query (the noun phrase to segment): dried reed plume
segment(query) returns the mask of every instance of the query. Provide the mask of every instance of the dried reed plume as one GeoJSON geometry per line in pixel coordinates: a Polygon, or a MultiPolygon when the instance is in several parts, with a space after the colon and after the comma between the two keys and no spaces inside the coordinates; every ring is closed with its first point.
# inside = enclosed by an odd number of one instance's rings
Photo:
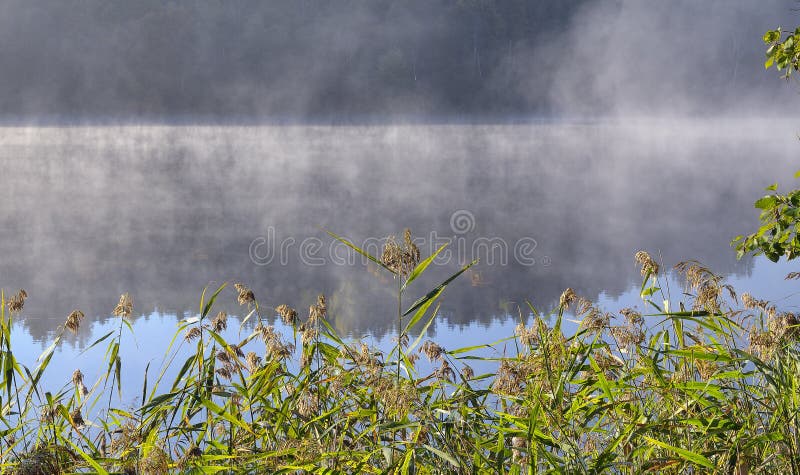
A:
{"type": "Polygon", "coordinates": [[[80,324],[84,317],[84,313],[79,310],[73,310],[68,316],[66,320],[65,327],[73,333],[77,333],[80,326],[80,324]]]}
{"type": "Polygon", "coordinates": [[[319,407],[319,400],[317,396],[313,394],[307,392],[301,395],[297,403],[297,411],[300,415],[304,417],[308,417],[314,415],[318,411],[319,407]]]}
{"type": "Polygon", "coordinates": [[[191,341],[200,337],[201,336],[201,332],[200,328],[196,327],[193,327],[187,331],[185,335],[185,340],[187,341],[191,341]]]}
{"type": "Polygon", "coordinates": [[[80,408],[75,408],[70,414],[70,418],[75,426],[79,428],[85,426],[85,421],[82,415],[80,408]]]}
{"type": "Polygon", "coordinates": [[[654,276],[658,275],[660,267],[658,263],[645,251],[638,251],[635,255],[635,261],[642,266],[641,271],[641,275],[646,277],[650,275],[654,276]]]}
{"type": "Polygon", "coordinates": [[[117,305],[114,309],[113,314],[115,316],[126,318],[130,318],[133,312],[133,303],[132,298],[126,293],[121,295],[119,301],[117,305]]]}
{"type": "Polygon", "coordinates": [[[395,274],[404,277],[409,275],[421,260],[421,254],[419,249],[413,241],[410,229],[404,230],[404,244],[401,246],[393,235],[388,237],[381,256],[381,262],[395,274]]]}
{"type": "Polygon", "coordinates": [[[442,359],[440,365],[434,372],[434,376],[439,379],[448,381],[452,382],[455,377],[455,373],[451,367],[446,359],[442,359]]]}
{"type": "Polygon", "coordinates": [[[25,301],[27,297],[27,293],[21,288],[18,293],[10,298],[7,304],[9,312],[13,314],[18,314],[23,309],[25,301]]]}
{"type": "Polygon", "coordinates": [[[444,361],[445,350],[440,346],[431,340],[427,340],[420,348],[419,352],[425,354],[428,359],[432,362],[436,360],[444,361]]]}
{"type": "Polygon", "coordinates": [[[521,322],[515,327],[515,334],[523,346],[531,346],[538,343],[538,331],[536,327],[526,328],[525,324],[521,322]]]}
{"type": "Polygon", "coordinates": [[[73,373],[72,377],[72,381],[77,391],[83,396],[88,395],[88,390],[84,383],[84,376],[80,370],[76,369],[73,373]]]}
{"type": "Polygon", "coordinates": [[[308,325],[316,325],[319,319],[325,318],[327,310],[326,301],[324,295],[320,294],[317,299],[317,303],[310,306],[309,309],[309,316],[307,322],[308,325]]]}
{"type": "Polygon", "coordinates": [[[462,377],[466,380],[471,380],[474,376],[474,371],[472,367],[468,365],[464,364],[460,372],[461,372],[462,377]]]}
{"type": "Polygon", "coordinates": [[[251,351],[246,354],[246,360],[247,366],[250,372],[256,372],[259,368],[261,364],[262,359],[256,353],[251,351]]]}
{"type": "Polygon", "coordinates": [[[567,288],[560,297],[559,302],[559,306],[565,310],[568,310],[570,305],[577,299],[577,295],[572,288],[567,288]]]}
{"type": "Polygon", "coordinates": [[[220,311],[212,321],[212,330],[216,333],[223,331],[227,328],[227,318],[228,316],[226,312],[220,311]]]}
{"type": "Polygon", "coordinates": [[[249,305],[255,302],[255,297],[253,291],[244,285],[245,284],[237,283],[234,286],[238,293],[237,298],[239,305],[249,305]]]}
{"type": "Polygon", "coordinates": [[[297,311],[285,304],[277,306],[276,311],[280,316],[282,321],[287,325],[293,326],[297,323],[298,315],[297,311]]]}

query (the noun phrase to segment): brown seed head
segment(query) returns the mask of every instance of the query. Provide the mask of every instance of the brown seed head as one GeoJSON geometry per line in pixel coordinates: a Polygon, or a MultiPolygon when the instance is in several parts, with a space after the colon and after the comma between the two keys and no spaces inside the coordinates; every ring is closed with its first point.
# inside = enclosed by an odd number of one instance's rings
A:
{"type": "Polygon", "coordinates": [[[572,288],[568,288],[561,294],[559,302],[559,306],[565,310],[567,310],[572,303],[577,299],[577,296],[572,288]]]}
{"type": "Polygon", "coordinates": [[[66,320],[65,327],[73,333],[76,333],[78,330],[81,322],[84,317],[84,313],[79,310],[73,310],[68,316],[66,320]]]}
{"type": "Polygon", "coordinates": [[[200,328],[196,327],[192,327],[185,335],[185,340],[187,341],[191,341],[195,339],[200,337],[201,333],[201,332],[200,328]]]}
{"type": "Polygon", "coordinates": [[[83,384],[84,376],[82,372],[78,369],[77,369],[73,372],[72,377],[72,381],[74,385],[76,385],[83,384]]]}
{"type": "Polygon", "coordinates": [[[85,424],[85,422],[81,412],[80,408],[76,408],[70,413],[70,417],[75,425],[75,426],[79,427],[83,427],[85,424]]]}
{"type": "Polygon", "coordinates": [[[24,289],[20,289],[18,293],[9,299],[7,305],[9,312],[13,314],[18,314],[23,309],[27,294],[24,289]]]}
{"type": "Polygon", "coordinates": [[[324,317],[325,309],[316,304],[309,306],[309,314],[307,322],[308,325],[311,326],[315,325],[318,321],[320,319],[324,317]]]}
{"type": "Polygon", "coordinates": [[[220,311],[217,315],[212,321],[212,330],[217,333],[224,331],[227,327],[227,318],[228,316],[226,312],[220,311]]]}
{"type": "Polygon", "coordinates": [[[658,275],[659,271],[659,266],[657,262],[645,251],[638,251],[635,255],[635,260],[642,266],[641,271],[641,275],[643,276],[654,275],[652,276],[658,275]]]}
{"type": "Polygon", "coordinates": [[[277,307],[276,310],[284,324],[294,326],[297,322],[297,311],[287,305],[283,304],[277,307]]]}
{"type": "Polygon", "coordinates": [[[633,325],[639,326],[643,323],[643,319],[640,313],[636,311],[629,308],[625,308],[619,311],[625,318],[628,324],[633,325]]]}
{"type": "Polygon", "coordinates": [[[132,298],[126,293],[121,295],[118,303],[113,312],[114,316],[126,318],[130,318],[132,314],[133,310],[133,303],[132,298]]]}
{"type": "Polygon", "coordinates": [[[474,376],[474,372],[473,368],[468,365],[465,364],[461,369],[461,373],[462,377],[466,380],[471,380],[474,376]]]}
{"type": "Polygon", "coordinates": [[[261,364],[262,359],[254,352],[249,352],[246,356],[246,361],[248,368],[251,372],[256,372],[259,368],[261,364]]]}
{"type": "Polygon", "coordinates": [[[254,303],[255,299],[253,291],[244,285],[245,284],[238,283],[234,285],[234,286],[238,293],[237,298],[239,305],[249,305],[254,303]]]}
{"type": "Polygon", "coordinates": [[[319,401],[316,395],[308,393],[303,393],[300,397],[297,403],[297,410],[300,415],[304,417],[308,417],[314,415],[318,411],[319,407],[319,401]]]}
{"type": "Polygon", "coordinates": [[[425,354],[429,361],[440,360],[444,360],[445,350],[440,346],[431,340],[427,340],[420,348],[419,352],[425,354]]]}

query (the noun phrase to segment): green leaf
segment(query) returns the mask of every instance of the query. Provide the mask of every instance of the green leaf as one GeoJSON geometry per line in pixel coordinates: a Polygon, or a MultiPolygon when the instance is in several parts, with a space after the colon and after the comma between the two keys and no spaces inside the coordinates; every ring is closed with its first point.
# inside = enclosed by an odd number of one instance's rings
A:
{"type": "MultiPolygon", "coordinates": [[[[209,313],[212,307],[214,302],[222,290],[226,287],[227,283],[223,283],[214,293],[210,298],[207,303],[203,307],[203,298],[201,298],[201,316],[206,317],[209,313]]],[[[204,298],[206,289],[205,288],[203,292],[203,296],[204,298]]]]}
{"type": "Polygon", "coordinates": [[[765,191],[775,191],[777,188],[778,187],[778,183],[776,182],[765,188],[765,191]]]}
{"type": "Polygon", "coordinates": [[[446,243],[440,247],[430,256],[423,261],[419,263],[411,273],[405,283],[403,284],[402,289],[403,290],[420,275],[421,275],[430,264],[438,255],[448,244],[446,243]]]}
{"type": "Polygon", "coordinates": [[[684,459],[696,464],[714,470],[716,467],[709,459],[702,455],[688,450],[675,447],[647,436],[642,437],[652,444],[670,451],[676,453],[684,459]]]}
{"type": "Polygon", "coordinates": [[[426,334],[429,327],[433,321],[434,321],[439,309],[439,305],[437,305],[428,321],[422,329],[420,333],[413,343],[414,344],[410,345],[407,351],[410,352],[418,345],[426,334]]]}
{"type": "Polygon", "coordinates": [[[459,463],[450,455],[446,453],[427,444],[424,444],[424,447],[432,453],[436,455],[451,464],[452,466],[457,468],[460,467],[459,463]]]}
{"type": "Polygon", "coordinates": [[[87,454],[77,445],[71,440],[67,438],[60,437],[61,440],[68,442],[84,461],[94,469],[98,475],[108,475],[108,472],[99,465],[92,457],[87,454]]]}
{"type": "Polygon", "coordinates": [[[440,284],[440,285],[433,289],[424,296],[416,301],[402,316],[406,316],[412,312],[413,312],[430,300],[436,298],[447,285],[479,261],[474,260],[440,284]]]}
{"type": "Polygon", "coordinates": [[[765,210],[773,208],[776,205],[778,201],[776,197],[772,195],[768,195],[757,200],[754,204],[754,208],[765,210]]]}
{"type": "MultiPolygon", "coordinates": [[[[403,332],[407,332],[423,318],[431,304],[440,296],[444,289],[445,288],[441,288],[434,296],[422,305],[417,310],[406,326],[403,332]]],[[[432,318],[436,316],[434,314],[432,318]]]]}
{"type": "Polygon", "coordinates": [[[780,37],[780,30],[770,30],[765,33],[762,38],[765,43],[771,43],[777,41],[780,37]]]}
{"type": "Polygon", "coordinates": [[[348,240],[330,231],[324,230],[327,234],[354,250],[360,254],[366,257],[371,261],[377,264],[381,267],[394,274],[396,273],[384,264],[378,259],[367,252],[356,246],[348,240]]]}

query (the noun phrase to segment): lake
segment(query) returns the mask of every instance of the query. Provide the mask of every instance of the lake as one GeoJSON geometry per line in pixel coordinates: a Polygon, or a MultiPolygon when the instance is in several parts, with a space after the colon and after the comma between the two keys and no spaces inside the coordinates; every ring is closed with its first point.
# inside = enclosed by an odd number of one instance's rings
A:
{"type": "MultiPolygon", "coordinates": [[[[83,357],[85,366],[100,358],[78,354],[86,345],[116,325],[111,313],[122,292],[134,297],[136,339],[122,353],[131,374],[141,374],[147,361],[162,355],[180,319],[196,314],[202,289],[239,281],[251,287],[269,316],[280,303],[306,310],[320,292],[328,297],[329,317],[340,334],[390,346],[396,305],[393,280],[328,236],[327,229],[379,254],[384,238],[410,227],[424,256],[445,242],[449,248],[409,290],[416,298],[476,257],[481,261],[445,291],[432,334],[450,348],[509,336],[527,299],[539,309],[552,307],[566,286],[614,311],[637,304],[641,277],[632,255],[641,248],[660,258],[668,269],[681,260],[696,259],[758,297],[777,301],[786,309],[797,307],[796,284],[782,279],[795,266],[750,259],[737,261],[729,243],[734,236],[755,230],[758,220],[752,204],[776,180],[788,190],[797,167],[798,125],[788,120],[656,120],[643,118],[620,121],[547,121],[501,125],[1,127],[0,286],[8,294],[24,288],[30,296],[14,330],[17,358],[31,364],[72,309],[81,309],[88,317],[78,334],[67,339],[54,363],[67,376],[83,357]]],[[[232,287],[221,295],[218,308],[243,317],[232,287]]],[[[672,279],[672,291],[679,296],[680,281],[672,279]]]]}

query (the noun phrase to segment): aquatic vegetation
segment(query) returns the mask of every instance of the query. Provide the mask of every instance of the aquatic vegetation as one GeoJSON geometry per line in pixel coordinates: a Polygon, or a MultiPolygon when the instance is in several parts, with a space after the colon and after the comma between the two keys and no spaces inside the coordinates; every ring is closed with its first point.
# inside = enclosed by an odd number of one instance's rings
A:
{"type": "Polygon", "coordinates": [[[437,316],[436,304],[446,287],[474,263],[469,264],[405,308],[402,303],[410,283],[421,277],[441,249],[423,260],[407,231],[402,245],[390,238],[381,257],[371,256],[343,238],[333,235],[396,278],[398,306],[396,344],[388,354],[358,341],[344,341],[331,326],[325,297],[321,294],[304,317],[286,302],[267,308],[245,284],[224,285],[201,296],[198,316],[182,320],[154,378],[145,376],[136,407],[115,407],[112,393],[120,388],[121,348],[134,311],[133,299],[124,293],[111,312],[119,318],[119,327],[88,345],[87,352],[107,341],[101,380],[88,382],[79,368],[59,393],[44,392],[40,387],[50,361],[66,330],[76,332],[84,314],[75,309],[33,367],[15,359],[10,330],[28,294],[0,295],[0,401],[0,454],[3,470],[21,474],[86,472],[107,473],[528,473],[532,472],[611,473],[800,472],[800,359],[798,317],[747,293],[738,294],[723,279],[696,262],[679,263],[673,270],[685,277],[684,300],[673,301],[661,287],[665,267],[643,250],[635,254],[643,276],[641,295],[647,311],[624,309],[612,314],[567,288],[551,312],[541,312],[529,303],[520,310],[514,335],[476,347],[452,349],[426,337],[426,331],[437,316]],[[217,299],[225,297],[242,305],[244,337],[228,341],[221,334],[232,323],[225,312],[212,312],[217,299]],[[477,350],[514,348],[513,352],[479,357],[477,350]],[[284,335],[266,317],[279,318],[293,333],[284,335]],[[569,334],[562,328],[565,320],[574,320],[578,330],[569,334]],[[185,360],[175,360],[180,345],[191,348],[185,360]],[[495,369],[477,375],[473,365],[495,369]],[[175,377],[167,381],[168,368],[174,368],[175,377]]]}

